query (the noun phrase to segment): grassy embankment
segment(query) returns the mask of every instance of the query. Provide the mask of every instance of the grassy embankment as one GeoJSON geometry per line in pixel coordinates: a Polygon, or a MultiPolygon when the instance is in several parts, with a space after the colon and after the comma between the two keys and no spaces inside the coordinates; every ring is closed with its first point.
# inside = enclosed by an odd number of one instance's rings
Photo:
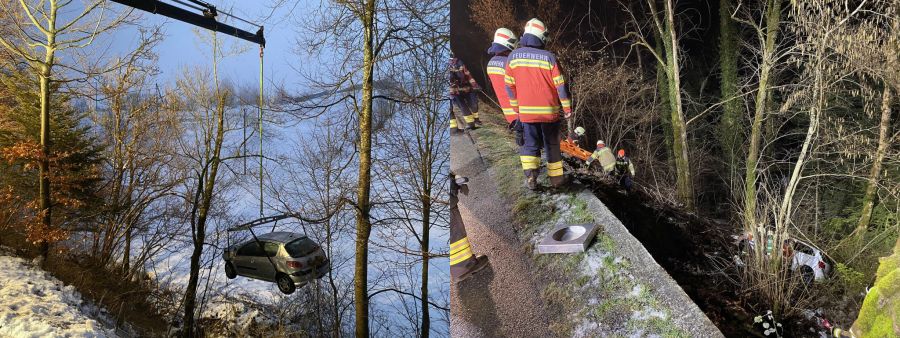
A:
{"type": "MultiPolygon", "coordinates": [[[[600,328],[605,334],[626,335],[630,333],[657,334],[668,337],[688,337],[686,333],[672,324],[668,310],[661,308],[660,304],[646,284],[634,279],[628,258],[616,255],[617,243],[601,230],[586,253],[543,255],[536,254],[535,245],[543,234],[558,223],[588,223],[594,220],[587,208],[587,203],[577,198],[574,192],[564,192],[555,194],[530,192],[526,189],[517,151],[512,135],[506,131],[505,122],[498,111],[483,111],[484,127],[473,132],[481,152],[490,166],[501,196],[512,205],[513,218],[518,235],[542,275],[537,277],[549,280],[541,296],[550,306],[563,309],[565,315],[551,318],[551,330],[559,336],[590,335],[597,333],[597,323],[602,323],[600,328]]],[[[546,187],[549,183],[543,173],[540,182],[546,187]]]]}

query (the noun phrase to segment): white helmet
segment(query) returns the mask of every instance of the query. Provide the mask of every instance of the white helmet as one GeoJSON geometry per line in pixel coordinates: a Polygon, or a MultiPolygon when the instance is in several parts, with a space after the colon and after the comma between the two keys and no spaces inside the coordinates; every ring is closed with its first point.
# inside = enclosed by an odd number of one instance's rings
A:
{"type": "Polygon", "coordinates": [[[580,136],[584,135],[585,131],[585,129],[584,128],[579,126],[575,128],[575,133],[580,136]]]}
{"type": "Polygon", "coordinates": [[[533,35],[539,38],[542,42],[546,42],[546,35],[547,31],[546,27],[543,22],[535,18],[533,18],[527,22],[524,29],[524,33],[533,35]]]}
{"type": "Polygon", "coordinates": [[[602,140],[598,140],[597,143],[598,146],[604,145],[605,147],[605,142],[602,140]]]}
{"type": "Polygon", "coordinates": [[[493,43],[495,43],[506,47],[512,50],[516,48],[518,41],[514,33],[510,30],[506,28],[498,28],[494,34],[493,43]]]}

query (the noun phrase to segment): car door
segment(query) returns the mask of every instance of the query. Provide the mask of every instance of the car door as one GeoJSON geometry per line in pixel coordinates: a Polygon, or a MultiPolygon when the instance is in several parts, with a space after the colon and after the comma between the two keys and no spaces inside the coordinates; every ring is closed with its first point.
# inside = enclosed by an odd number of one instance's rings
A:
{"type": "Polygon", "coordinates": [[[266,260],[265,259],[264,251],[256,241],[249,241],[243,245],[238,249],[236,257],[234,259],[234,265],[238,273],[238,274],[249,277],[259,278],[260,274],[258,270],[258,263],[260,259],[266,260]]]}
{"type": "Polygon", "coordinates": [[[274,281],[275,279],[277,259],[277,255],[281,245],[278,243],[263,241],[263,256],[257,258],[256,265],[256,272],[260,278],[265,280],[274,281]]]}

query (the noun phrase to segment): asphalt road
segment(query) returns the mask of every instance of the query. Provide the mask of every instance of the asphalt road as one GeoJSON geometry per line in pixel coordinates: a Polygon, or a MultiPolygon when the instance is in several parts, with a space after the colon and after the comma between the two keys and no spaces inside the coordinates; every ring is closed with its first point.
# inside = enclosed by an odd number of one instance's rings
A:
{"type": "Polygon", "coordinates": [[[470,179],[468,195],[460,195],[460,209],[467,231],[467,235],[475,253],[489,256],[490,265],[467,280],[451,285],[451,337],[550,337],[549,318],[560,315],[551,312],[541,298],[541,291],[547,284],[539,277],[531,260],[516,236],[511,219],[511,207],[499,195],[491,173],[479,158],[471,141],[464,135],[451,136],[451,168],[456,174],[466,176],[470,179]]]}

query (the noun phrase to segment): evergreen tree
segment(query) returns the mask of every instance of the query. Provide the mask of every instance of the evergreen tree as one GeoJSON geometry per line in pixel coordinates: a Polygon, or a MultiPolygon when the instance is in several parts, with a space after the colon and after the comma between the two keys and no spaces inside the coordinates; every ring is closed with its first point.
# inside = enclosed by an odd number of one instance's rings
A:
{"type": "Polygon", "coordinates": [[[51,86],[53,100],[50,104],[55,115],[51,130],[50,145],[56,150],[47,157],[40,149],[40,96],[34,89],[37,81],[19,69],[0,74],[0,193],[0,206],[8,215],[0,215],[0,226],[8,226],[26,230],[28,240],[36,244],[45,245],[67,238],[67,230],[90,219],[91,215],[88,211],[100,203],[97,193],[100,185],[99,165],[100,161],[100,149],[89,126],[83,122],[86,117],[86,113],[74,107],[72,97],[60,92],[58,85],[51,86]],[[37,176],[38,162],[45,158],[50,164],[49,179],[57,188],[51,194],[52,206],[60,211],[53,214],[52,222],[49,227],[42,223],[37,191],[39,182],[33,178],[37,176]]]}

